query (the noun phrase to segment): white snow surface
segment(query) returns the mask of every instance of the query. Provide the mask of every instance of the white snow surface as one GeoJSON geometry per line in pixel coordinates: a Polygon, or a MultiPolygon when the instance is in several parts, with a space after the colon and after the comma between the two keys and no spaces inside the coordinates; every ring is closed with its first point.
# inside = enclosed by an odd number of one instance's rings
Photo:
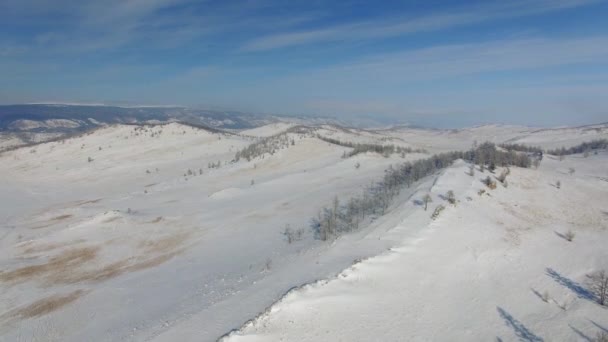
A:
{"type": "Polygon", "coordinates": [[[431,189],[435,203],[442,202],[447,207],[436,221],[429,220],[428,212],[418,210],[390,230],[404,238],[399,245],[380,255],[355,264],[333,279],[320,281],[292,291],[265,313],[230,335],[223,341],[502,341],[576,341],[594,337],[608,326],[608,312],[591,298],[586,288],[586,275],[595,270],[608,268],[608,211],[608,154],[604,153],[588,160],[576,155],[562,162],[550,159],[543,162],[539,170],[512,168],[507,189],[501,186],[480,196],[477,192],[483,188],[480,172],[474,177],[467,175],[467,166],[460,162],[445,172],[431,189]],[[459,196],[456,206],[448,205],[438,197],[451,188],[459,196]],[[577,234],[571,243],[561,236],[570,229],[577,234]],[[564,176],[567,167],[575,167],[580,176],[564,176]],[[562,189],[557,189],[552,182],[562,178],[562,189]],[[547,302],[542,299],[543,293],[548,293],[547,302]]]}
{"type": "MultiPolygon", "coordinates": [[[[248,131],[241,135],[215,133],[179,124],[144,126],[116,125],[104,127],[78,137],[21,148],[0,155],[0,340],[121,341],[212,341],[234,329],[228,340],[484,340],[500,338],[506,342],[525,332],[550,340],[574,340],[608,325],[606,311],[578,294],[588,272],[608,267],[605,248],[608,211],[608,155],[571,156],[560,162],[547,156],[538,170],[512,168],[508,188],[499,188],[479,197],[481,172],[470,178],[464,161],[403,191],[387,215],[374,219],[367,228],[325,243],[313,239],[308,221],[336,195],[343,199],[359,194],[390,165],[430,156],[418,153],[386,158],[369,152],[343,160],[344,147],[329,144],[310,135],[288,133],[296,144],[250,161],[231,162],[235,153],[255,139],[283,132],[291,125],[275,124],[248,131]],[[454,190],[459,200],[432,222],[429,216],[447,190],[454,190]],[[288,244],[283,233],[286,225],[304,232],[302,239],[288,244]],[[428,212],[413,201],[430,190],[434,197],[428,212]],[[546,304],[531,291],[548,291],[552,299],[546,304]],[[569,228],[577,233],[573,243],[559,237],[569,228]],[[563,186],[558,190],[553,186],[559,178],[563,186]],[[221,168],[207,168],[219,161],[221,168]]],[[[390,143],[426,149],[431,153],[470,147],[474,140],[515,141],[530,139],[545,147],[556,143],[556,134],[516,127],[488,126],[455,132],[422,130],[367,131],[324,126],[317,133],[350,142],[390,143]]],[[[570,144],[607,136],[604,125],[585,135],[582,128],[565,129],[558,140],[570,144]]]]}
{"type": "Polygon", "coordinates": [[[241,133],[246,136],[265,137],[276,135],[281,133],[287,130],[295,125],[295,124],[287,122],[278,122],[276,123],[270,124],[250,129],[242,131],[241,133]]]}

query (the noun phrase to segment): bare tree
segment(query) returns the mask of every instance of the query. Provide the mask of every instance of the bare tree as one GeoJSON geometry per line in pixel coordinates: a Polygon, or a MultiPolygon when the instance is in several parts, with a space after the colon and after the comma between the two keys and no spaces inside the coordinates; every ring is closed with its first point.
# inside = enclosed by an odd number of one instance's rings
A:
{"type": "Polygon", "coordinates": [[[596,296],[597,300],[600,305],[606,305],[608,297],[608,274],[605,270],[601,270],[592,274],[588,276],[590,289],[594,294],[596,296]]]}
{"type": "Polygon", "coordinates": [[[432,196],[431,198],[430,194],[425,194],[423,198],[423,201],[425,205],[424,209],[425,209],[426,212],[428,204],[430,202],[432,202],[432,196]]]}
{"type": "Polygon", "coordinates": [[[595,339],[592,341],[595,342],[608,342],[608,332],[607,332],[602,331],[597,333],[595,339]]]}
{"type": "Polygon", "coordinates": [[[575,168],[571,167],[570,167],[568,171],[569,175],[572,176],[575,172],[575,168]]]}
{"type": "Polygon", "coordinates": [[[566,240],[570,242],[573,241],[574,237],[575,237],[575,233],[573,231],[569,230],[565,233],[564,237],[565,235],[566,240]]]}
{"type": "Polygon", "coordinates": [[[291,229],[290,225],[288,224],[286,224],[285,229],[283,234],[284,234],[286,238],[288,243],[291,244],[294,240],[294,233],[291,229]]]}
{"type": "Polygon", "coordinates": [[[558,180],[556,183],[556,188],[559,189],[561,188],[561,181],[558,180]]]}
{"type": "MultiPolygon", "coordinates": [[[[509,152],[499,149],[492,143],[483,143],[477,149],[463,152],[455,152],[441,153],[428,158],[410,162],[406,162],[394,167],[392,165],[387,168],[382,179],[371,183],[360,196],[349,198],[341,202],[336,198],[332,204],[321,209],[318,216],[310,219],[310,226],[313,230],[315,239],[327,240],[342,233],[345,233],[358,228],[368,215],[384,215],[402,188],[408,188],[416,182],[450,165],[457,159],[463,159],[470,163],[473,168],[476,163],[482,168],[486,165],[493,164],[507,169],[508,176],[508,166],[530,167],[532,163],[530,156],[524,153],[509,152]]],[[[347,145],[360,153],[369,148],[353,144],[349,144],[327,138],[322,138],[330,143],[347,145]]],[[[432,201],[431,194],[427,194],[423,196],[425,212],[428,209],[428,203],[432,201]]],[[[496,183],[492,176],[483,181],[491,188],[496,188],[496,183]]],[[[373,152],[381,153],[384,147],[390,149],[390,147],[379,146],[377,151],[374,147],[369,147],[373,152]]],[[[486,193],[483,189],[480,194],[486,193]]]]}
{"type": "Polygon", "coordinates": [[[438,218],[440,214],[445,208],[443,205],[438,205],[435,209],[431,217],[434,220],[438,218]]]}
{"type": "Polygon", "coordinates": [[[493,181],[490,176],[487,176],[483,181],[483,182],[487,187],[491,189],[495,189],[496,187],[496,182],[493,181]]]}
{"type": "Polygon", "coordinates": [[[496,166],[494,162],[491,162],[488,168],[488,169],[491,173],[495,173],[494,172],[496,168],[496,166]]]}
{"type": "Polygon", "coordinates": [[[504,183],[506,179],[507,175],[507,171],[505,170],[503,170],[499,176],[496,178],[502,183],[504,183]]]}
{"type": "Polygon", "coordinates": [[[456,202],[456,200],[454,192],[451,190],[449,190],[446,195],[447,199],[447,201],[451,204],[455,204],[456,202]]]}

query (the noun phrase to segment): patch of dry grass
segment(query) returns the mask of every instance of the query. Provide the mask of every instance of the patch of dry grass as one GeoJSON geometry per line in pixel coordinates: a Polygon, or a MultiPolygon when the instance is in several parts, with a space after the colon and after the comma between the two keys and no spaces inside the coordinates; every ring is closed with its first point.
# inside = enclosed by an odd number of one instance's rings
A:
{"type": "Polygon", "coordinates": [[[77,205],[80,206],[88,204],[94,204],[99,202],[103,199],[99,198],[94,200],[89,200],[79,201],[78,200],[77,205]]]}
{"type": "Polygon", "coordinates": [[[9,312],[9,317],[20,319],[24,319],[38,317],[45,315],[60,309],[75,301],[87,292],[83,290],[77,290],[65,295],[55,295],[44,298],[22,307],[9,312]]]}
{"type": "Polygon", "coordinates": [[[85,240],[79,239],[70,242],[62,243],[43,243],[32,246],[33,240],[29,243],[22,246],[24,249],[22,254],[32,254],[37,253],[46,252],[76,244],[85,242],[85,240]]]}
{"type": "Polygon", "coordinates": [[[51,258],[44,264],[31,265],[0,273],[0,282],[20,283],[37,278],[52,278],[61,277],[66,274],[69,274],[74,269],[85,263],[95,259],[98,253],[99,247],[85,247],[67,250],[51,258]]]}
{"type": "Polygon", "coordinates": [[[70,218],[74,216],[71,214],[64,214],[52,218],[43,223],[43,224],[32,227],[32,229],[38,229],[48,227],[70,218]]]}
{"type": "MultiPolygon", "coordinates": [[[[35,280],[41,282],[43,286],[50,286],[60,284],[74,284],[84,282],[98,282],[107,280],[129,272],[138,271],[157,266],[169,260],[185,250],[181,247],[191,234],[187,233],[179,233],[154,240],[141,241],[137,246],[140,251],[133,256],[129,257],[101,266],[99,260],[100,246],[93,246],[69,249],[51,257],[44,263],[21,267],[10,271],[0,272],[0,281],[12,285],[35,280]]],[[[52,250],[63,247],[57,243],[37,246],[31,246],[26,250],[31,252],[52,250]]]]}
{"type": "Polygon", "coordinates": [[[157,223],[163,220],[163,218],[164,217],[160,216],[158,217],[153,220],[148,222],[149,223],[157,223]]]}
{"type": "Polygon", "coordinates": [[[138,247],[148,254],[153,253],[165,253],[175,249],[185,241],[190,235],[186,233],[180,233],[168,236],[155,240],[149,240],[143,241],[139,243],[138,247]]]}
{"type": "Polygon", "coordinates": [[[62,215],[52,218],[51,221],[59,221],[67,219],[72,217],[74,215],[70,214],[65,214],[63,215],[62,215]]]}

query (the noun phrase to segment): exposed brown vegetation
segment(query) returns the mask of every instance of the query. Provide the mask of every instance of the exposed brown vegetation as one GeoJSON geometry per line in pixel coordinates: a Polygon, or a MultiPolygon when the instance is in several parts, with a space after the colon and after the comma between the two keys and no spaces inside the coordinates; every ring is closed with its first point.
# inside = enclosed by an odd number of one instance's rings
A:
{"type": "Polygon", "coordinates": [[[23,250],[23,254],[31,254],[43,252],[46,252],[76,244],[85,242],[85,240],[79,239],[70,242],[62,243],[44,243],[32,246],[33,242],[32,240],[29,244],[25,244],[21,247],[26,248],[23,250]]]}
{"type": "Polygon", "coordinates": [[[179,233],[161,238],[157,240],[148,240],[140,242],[138,246],[139,248],[144,250],[147,253],[165,253],[174,249],[180,245],[188,238],[190,234],[184,233],[179,233]]]}
{"type": "MultiPolygon", "coordinates": [[[[137,246],[141,251],[138,255],[122,259],[101,267],[96,267],[100,246],[76,248],[66,250],[48,259],[46,263],[31,265],[0,273],[0,281],[14,285],[28,281],[37,280],[46,286],[58,284],[73,284],[83,282],[97,282],[107,280],[128,272],[137,271],[156,266],[167,261],[185,250],[180,247],[191,234],[187,233],[180,233],[153,240],[143,241],[137,246]]],[[[54,244],[35,246],[27,248],[29,252],[52,250],[63,246],[54,244]]]]}
{"type": "Polygon", "coordinates": [[[71,272],[75,268],[86,262],[93,260],[96,257],[99,247],[85,247],[67,250],[58,255],[51,258],[47,263],[23,267],[10,271],[0,273],[0,281],[6,282],[17,283],[23,282],[31,279],[45,277],[51,278],[60,277],[65,274],[71,272]]]}
{"type": "Polygon", "coordinates": [[[160,216],[158,217],[153,220],[148,222],[149,223],[157,223],[163,220],[163,218],[164,217],[160,216]]]}
{"type": "Polygon", "coordinates": [[[86,293],[84,290],[77,290],[65,295],[54,295],[36,301],[30,304],[20,308],[18,308],[8,313],[8,316],[12,318],[25,319],[30,318],[39,317],[60,309],[75,301],[86,293]]]}
{"type": "Polygon", "coordinates": [[[48,220],[44,223],[43,224],[32,227],[32,229],[38,229],[48,227],[58,223],[59,222],[70,218],[74,216],[70,214],[64,214],[52,218],[48,220]]]}
{"type": "Polygon", "coordinates": [[[132,257],[117,261],[98,269],[83,271],[68,274],[66,278],[60,279],[62,283],[96,282],[105,281],[123,274],[131,272],[138,271],[157,266],[167,261],[182,252],[183,248],[172,252],[155,256],[151,258],[139,257],[132,257]]]}
{"type": "Polygon", "coordinates": [[[74,215],[69,214],[66,214],[62,215],[55,217],[50,220],[54,221],[59,221],[67,219],[72,217],[74,215]]]}
{"type": "Polygon", "coordinates": [[[93,204],[97,203],[102,200],[100,197],[99,199],[91,200],[86,200],[77,202],[77,205],[80,206],[88,204],[93,204]]]}

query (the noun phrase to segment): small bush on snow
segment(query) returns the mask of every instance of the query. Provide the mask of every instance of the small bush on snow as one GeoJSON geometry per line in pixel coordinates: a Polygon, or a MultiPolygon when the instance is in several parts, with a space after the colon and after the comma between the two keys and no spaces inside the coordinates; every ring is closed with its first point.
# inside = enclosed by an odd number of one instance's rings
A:
{"type": "Polygon", "coordinates": [[[445,208],[443,205],[440,205],[436,207],[431,217],[433,219],[437,219],[440,214],[445,208]]]}
{"type": "Polygon", "coordinates": [[[564,237],[565,235],[566,240],[571,242],[571,240],[572,242],[575,236],[575,233],[570,230],[569,230],[565,233],[564,237]]]}
{"type": "Polygon", "coordinates": [[[589,280],[589,285],[590,289],[595,296],[597,300],[600,305],[604,305],[608,304],[608,274],[605,270],[601,270],[592,274],[588,276],[589,280]]]}

